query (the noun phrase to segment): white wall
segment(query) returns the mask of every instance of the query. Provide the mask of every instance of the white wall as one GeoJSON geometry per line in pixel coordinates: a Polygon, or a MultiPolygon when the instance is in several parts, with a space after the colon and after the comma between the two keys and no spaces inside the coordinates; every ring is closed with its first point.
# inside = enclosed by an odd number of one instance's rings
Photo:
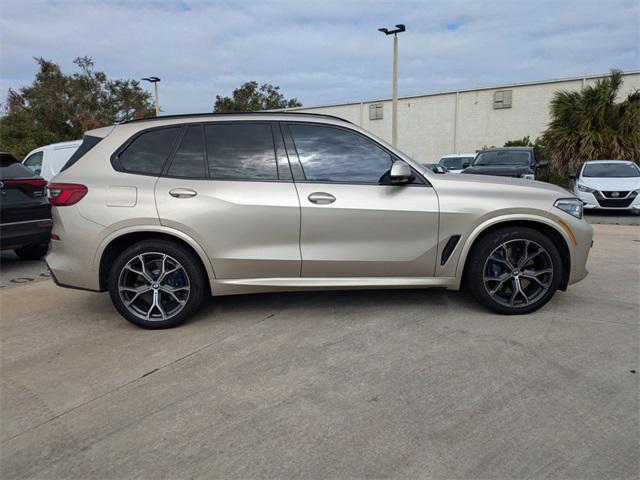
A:
{"type": "MultiPolygon", "coordinates": [[[[398,104],[398,147],[420,162],[437,162],[442,155],[457,152],[474,152],[485,146],[501,146],[507,141],[521,138],[528,135],[533,140],[542,134],[549,120],[549,104],[556,90],[579,90],[583,84],[593,84],[597,78],[592,77],[585,79],[577,79],[536,83],[400,98],[398,104]],[[494,91],[512,89],[512,109],[493,109],[494,91]],[[457,122],[456,117],[456,96],[457,100],[457,122]]],[[[303,107],[291,110],[334,115],[346,119],[365,128],[385,140],[391,142],[391,100],[386,100],[315,107],[303,107]],[[383,103],[383,120],[369,120],[369,105],[373,103],[383,103]]],[[[640,87],[640,73],[629,73],[624,75],[624,83],[621,89],[621,97],[640,87]]]]}

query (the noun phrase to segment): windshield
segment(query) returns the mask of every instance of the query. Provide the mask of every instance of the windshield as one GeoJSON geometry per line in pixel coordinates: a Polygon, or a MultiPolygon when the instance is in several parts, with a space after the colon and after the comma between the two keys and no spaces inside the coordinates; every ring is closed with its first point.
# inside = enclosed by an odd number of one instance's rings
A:
{"type": "Polygon", "coordinates": [[[496,151],[480,152],[477,156],[472,166],[497,165],[526,166],[529,166],[531,162],[531,156],[529,151],[515,151],[504,150],[500,151],[496,151]]]}
{"type": "Polygon", "coordinates": [[[640,177],[640,170],[636,165],[631,163],[608,162],[606,163],[589,163],[585,164],[582,174],[583,177],[621,178],[628,177],[640,177]]]}
{"type": "Polygon", "coordinates": [[[464,162],[470,164],[474,157],[447,157],[440,159],[439,164],[449,169],[453,169],[455,170],[464,168],[464,162]]]}

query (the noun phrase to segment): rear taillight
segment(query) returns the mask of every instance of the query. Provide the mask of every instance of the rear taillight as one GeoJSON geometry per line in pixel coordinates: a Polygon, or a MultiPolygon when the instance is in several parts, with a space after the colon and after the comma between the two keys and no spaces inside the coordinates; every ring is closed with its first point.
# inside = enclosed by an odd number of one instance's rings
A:
{"type": "Polygon", "coordinates": [[[68,206],[76,204],[78,202],[87,194],[88,190],[86,186],[79,184],[51,183],[48,188],[50,202],[54,206],[68,206]]]}
{"type": "Polygon", "coordinates": [[[27,185],[33,187],[43,187],[47,185],[47,181],[39,179],[35,180],[28,180],[12,179],[10,180],[2,180],[3,184],[7,186],[14,186],[27,185]]]}

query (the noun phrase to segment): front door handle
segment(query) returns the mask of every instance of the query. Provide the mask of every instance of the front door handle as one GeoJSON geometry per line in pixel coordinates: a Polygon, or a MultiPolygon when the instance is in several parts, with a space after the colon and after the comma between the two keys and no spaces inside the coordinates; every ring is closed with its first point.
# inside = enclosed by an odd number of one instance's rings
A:
{"type": "Polygon", "coordinates": [[[198,193],[194,190],[186,188],[175,188],[171,190],[170,189],[169,194],[172,196],[176,198],[188,198],[195,197],[198,193]]]}
{"type": "Polygon", "coordinates": [[[308,200],[313,203],[320,205],[324,205],[332,203],[337,199],[334,196],[328,193],[324,192],[315,192],[308,195],[308,200]]]}

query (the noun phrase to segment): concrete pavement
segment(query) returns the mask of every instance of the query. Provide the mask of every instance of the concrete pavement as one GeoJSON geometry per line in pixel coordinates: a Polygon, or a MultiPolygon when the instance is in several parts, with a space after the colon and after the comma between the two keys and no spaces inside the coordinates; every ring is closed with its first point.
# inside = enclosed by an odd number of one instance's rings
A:
{"type": "Polygon", "coordinates": [[[60,289],[48,281],[0,291],[2,356],[0,477],[9,478],[366,478],[635,478],[640,468],[638,378],[640,299],[640,228],[598,225],[586,280],[560,293],[541,311],[522,317],[496,316],[484,310],[462,293],[437,291],[387,291],[296,293],[229,297],[212,300],[194,320],[175,330],[145,331],[128,324],[114,312],[107,295],[60,289]]]}

